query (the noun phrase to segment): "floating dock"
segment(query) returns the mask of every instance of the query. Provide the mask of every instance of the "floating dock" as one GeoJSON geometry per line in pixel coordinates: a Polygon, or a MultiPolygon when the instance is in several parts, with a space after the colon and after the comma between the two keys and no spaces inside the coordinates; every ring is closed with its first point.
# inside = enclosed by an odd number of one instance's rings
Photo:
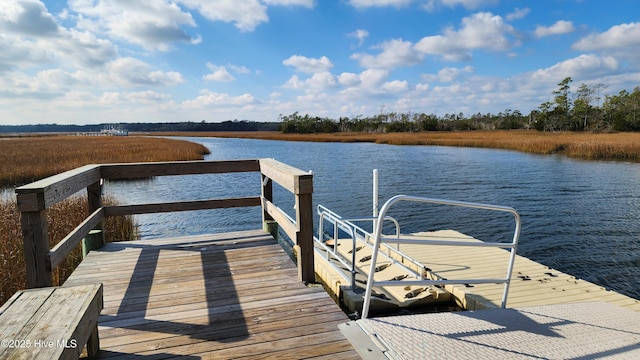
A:
{"type": "MultiPolygon", "coordinates": [[[[640,300],[638,300],[564,273],[523,257],[516,255],[507,301],[508,307],[524,307],[598,301],[605,302],[635,311],[640,313],[640,300]]],[[[425,272],[427,278],[433,279],[478,278],[498,278],[504,271],[504,266],[508,261],[509,253],[501,249],[491,248],[468,248],[453,246],[432,246],[401,244],[400,250],[429,270],[425,272]]],[[[463,284],[461,285],[443,285],[443,289],[434,287],[421,292],[416,298],[404,305],[393,305],[388,301],[372,298],[374,311],[399,310],[404,307],[437,305],[452,302],[457,306],[466,310],[479,310],[500,308],[503,294],[503,284],[463,284]]],[[[336,271],[336,267],[328,264],[325,256],[319,250],[316,256],[316,267],[319,278],[335,298],[340,298],[351,311],[359,311],[362,307],[365,280],[355,281],[359,291],[351,291],[350,281],[343,272],[336,271]]],[[[479,242],[481,241],[453,230],[442,230],[438,231],[403,235],[405,239],[427,240],[442,239],[479,242]]],[[[397,274],[397,269],[389,268],[379,275],[391,278],[397,274]]],[[[397,287],[387,289],[389,293],[405,294],[412,291],[397,287]]],[[[399,256],[395,256],[397,261],[411,267],[416,265],[399,256]]],[[[350,239],[339,240],[343,248],[350,243],[350,239]]],[[[369,265],[368,261],[359,266],[359,270],[369,265]]],[[[394,299],[401,299],[403,295],[398,295],[394,299]]],[[[358,279],[366,278],[361,274],[358,279]]],[[[422,288],[413,286],[413,290],[422,288]]]]}
{"type": "MultiPolygon", "coordinates": [[[[334,233],[329,246],[317,245],[316,266],[334,291],[355,309],[362,309],[361,319],[339,325],[341,329],[364,359],[409,359],[546,358],[554,359],[577,358],[582,359],[603,358],[640,359],[640,301],[551,269],[516,254],[520,225],[519,215],[513,208],[398,195],[385,203],[371,233],[359,230],[357,225],[326,210],[318,211],[334,225],[334,233]],[[444,230],[402,234],[396,221],[396,235],[382,235],[382,223],[389,206],[402,201],[442,204],[513,213],[516,223],[512,243],[484,242],[453,230],[444,230]],[[412,294],[431,294],[443,288],[464,311],[421,313],[418,307],[402,315],[380,316],[388,310],[384,303],[395,303],[396,309],[411,308],[412,296],[400,296],[403,291],[412,294]],[[385,275],[392,265],[410,270],[399,278],[396,271],[385,275]],[[350,239],[337,236],[339,227],[352,234],[361,233],[360,237],[353,235],[350,239]],[[354,286],[364,291],[361,301],[355,300],[354,286]],[[348,272],[365,277],[363,282],[343,275],[348,272]],[[352,257],[350,265],[348,255],[358,249],[365,250],[352,257]],[[334,258],[344,266],[332,264],[334,258]],[[338,284],[341,273],[344,285],[338,284]],[[371,318],[369,312],[379,316],[371,318]],[[391,295],[381,299],[382,294],[391,295]]],[[[432,306],[429,312],[439,312],[432,306]]]]}
{"type": "MultiPolygon", "coordinates": [[[[502,359],[593,359],[597,358],[628,359],[640,359],[640,301],[566,274],[520,256],[516,256],[506,310],[500,307],[503,294],[503,284],[444,285],[444,289],[459,306],[467,311],[421,313],[415,308],[412,315],[395,315],[367,318],[340,324],[341,330],[364,359],[396,359],[411,360],[456,358],[473,360],[489,358],[502,359]]],[[[493,248],[466,248],[454,246],[431,246],[403,244],[399,248],[413,259],[425,263],[428,278],[439,279],[500,276],[510,254],[505,250],[493,248]]],[[[455,231],[446,230],[403,235],[405,239],[427,240],[443,239],[466,241],[480,241],[455,231]]],[[[333,286],[362,308],[362,297],[355,301],[347,283],[341,286],[333,286]]],[[[372,298],[371,309],[375,312],[387,310],[380,300],[372,298]]],[[[321,273],[330,273],[332,268],[324,264],[323,257],[317,257],[315,266],[323,268],[321,273]]],[[[430,312],[438,312],[432,304],[430,312]]]]}
{"type": "MultiPolygon", "coordinates": [[[[609,291],[603,287],[561,272],[518,255],[515,261],[507,302],[509,308],[600,301],[640,312],[640,301],[613,291],[609,291]]],[[[509,255],[507,251],[494,248],[463,248],[451,246],[435,246],[429,247],[402,243],[401,249],[432,270],[429,273],[431,278],[493,277],[506,262],[509,255]]],[[[445,289],[452,294],[461,307],[468,310],[499,308],[502,295],[502,286],[494,284],[481,284],[472,286],[458,285],[445,285],[445,289]]],[[[432,239],[445,237],[451,240],[468,241],[481,241],[455,231],[438,231],[413,234],[406,237],[420,239],[432,239]]]]}

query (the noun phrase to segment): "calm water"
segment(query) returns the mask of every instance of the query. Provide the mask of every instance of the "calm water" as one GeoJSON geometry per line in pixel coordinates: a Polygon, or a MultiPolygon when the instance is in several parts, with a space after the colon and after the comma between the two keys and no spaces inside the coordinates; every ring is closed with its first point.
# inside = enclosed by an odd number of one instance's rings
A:
{"type": "MultiPolygon", "coordinates": [[[[212,151],[207,160],[272,158],[304,170],[312,170],[314,174],[314,202],[326,206],[344,216],[368,216],[371,212],[372,170],[378,168],[380,173],[380,205],[392,195],[403,194],[512,206],[521,213],[523,225],[521,243],[518,253],[546,265],[640,299],[640,225],[637,220],[640,212],[640,165],[630,163],[577,161],[559,156],[541,156],[509,151],[467,148],[381,145],[365,143],[316,143],[267,141],[242,139],[188,138],[206,146],[212,151]]],[[[123,203],[153,202],[260,195],[259,174],[249,173],[238,175],[203,175],[183,177],[167,177],[135,182],[114,182],[107,184],[106,192],[115,195],[123,203]]],[[[255,229],[260,227],[260,209],[253,208],[146,215],[137,217],[143,238],[206,233],[229,230],[255,229]]],[[[401,221],[403,233],[442,228],[456,229],[484,240],[508,239],[512,226],[511,217],[496,217],[482,212],[453,211],[448,208],[422,206],[391,212],[401,221]]],[[[274,194],[276,204],[293,215],[293,196],[276,187],[274,194]]]]}

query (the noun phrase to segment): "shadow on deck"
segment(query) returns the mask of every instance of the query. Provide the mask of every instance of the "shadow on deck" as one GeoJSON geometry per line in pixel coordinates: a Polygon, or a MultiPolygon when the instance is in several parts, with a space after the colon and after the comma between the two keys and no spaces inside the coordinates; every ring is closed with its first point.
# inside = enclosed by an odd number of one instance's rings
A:
{"type": "Polygon", "coordinates": [[[99,320],[101,347],[100,358],[121,357],[167,358],[171,357],[200,358],[308,358],[328,356],[340,358],[360,358],[336,326],[348,320],[346,316],[321,287],[309,287],[297,280],[297,268],[280,246],[270,235],[262,231],[250,231],[221,234],[106,244],[101,250],[91,252],[64,285],[104,283],[104,309],[99,320]]]}

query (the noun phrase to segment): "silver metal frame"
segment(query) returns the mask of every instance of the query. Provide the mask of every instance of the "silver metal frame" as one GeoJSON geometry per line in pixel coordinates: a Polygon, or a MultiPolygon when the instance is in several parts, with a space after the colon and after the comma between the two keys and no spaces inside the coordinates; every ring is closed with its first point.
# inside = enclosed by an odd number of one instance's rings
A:
{"type": "MultiPolygon", "coordinates": [[[[400,240],[400,225],[396,219],[388,216],[383,218],[373,217],[347,218],[343,218],[337,214],[322,205],[318,205],[317,210],[319,217],[318,237],[316,239],[320,248],[326,251],[326,259],[328,260],[332,257],[342,264],[345,268],[349,268],[351,273],[351,288],[355,290],[355,277],[356,271],[355,267],[356,259],[356,240],[359,236],[367,246],[373,247],[373,243],[368,239],[373,239],[373,235],[355,224],[353,222],[370,221],[390,221],[394,223],[396,232],[396,238],[400,240]],[[337,254],[338,234],[339,228],[351,235],[352,243],[352,256],[350,263],[337,254]],[[328,246],[323,243],[324,221],[332,222],[334,230],[333,236],[334,246],[328,246]]],[[[416,268],[422,269],[423,265],[419,262],[402,253],[398,250],[386,244],[381,245],[387,250],[387,257],[391,251],[416,266],[416,268]]],[[[408,272],[413,274],[418,279],[423,280],[423,271],[414,271],[395,259],[389,257],[389,261],[402,267],[408,272]]]]}
{"type": "Polygon", "coordinates": [[[398,195],[389,199],[380,209],[374,232],[374,240],[370,271],[369,271],[362,312],[363,319],[368,317],[372,290],[374,286],[422,286],[456,284],[505,283],[501,306],[505,309],[509,288],[521,226],[520,216],[516,210],[510,207],[483,204],[403,195],[398,195]],[[378,250],[383,242],[400,244],[405,243],[435,245],[482,247],[493,247],[511,249],[506,278],[481,279],[432,280],[404,281],[400,282],[388,281],[375,281],[374,279],[378,250]],[[382,223],[389,209],[394,205],[403,201],[416,202],[472,208],[511,213],[515,219],[515,228],[513,238],[510,243],[490,242],[467,242],[440,240],[421,240],[383,237],[382,232],[382,223]]]}

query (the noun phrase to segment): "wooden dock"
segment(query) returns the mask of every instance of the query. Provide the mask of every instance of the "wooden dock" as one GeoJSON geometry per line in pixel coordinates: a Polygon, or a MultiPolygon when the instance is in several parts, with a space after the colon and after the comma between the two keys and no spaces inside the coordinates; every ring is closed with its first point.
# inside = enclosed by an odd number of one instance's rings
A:
{"type": "Polygon", "coordinates": [[[210,235],[106,244],[102,249],[91,252],[66,282],[65,286],[102,283],[104,287],[104,309],[99,319],[100,358],[111,358],[143,356],[154,359],[177,357],[191,358],[240,359],[276,359],[323,358],[356,359],[360,357],[336,326],[349,320],[321,286],[308,286],[297,280],[297,267],[272,236],[260,230],[210,235]]]}
{"type": "MultiPolygon", "coordinates": [[[[21,215],[28,288],[46,288],[52,286],[52,272],[78,244],[95,229],[99,235],[105,218],[112,216],[257,206],[261,207],[264,228],[275,234],[280,229],[293,242],[297,260],[297,267],[270,234],[262,230],[105,244],[101,249],[91,251],[63,286],[102,284],[104,306],[98,321],[100,345],[99,358],[272,359],[343,359],[372,358],[375,346],[356,341],[357,351],[337,327],[349,319],[322,287],[313,284],[316,279],[313,233],[313,175],[271,159],[88,165],[17,188],[17,201],[21,215]],[[104,180],[143,178],[174,175],[239,173],[258,172],[257,196],[142,204],[105,206],[102,202],[104,180]],[[51,249],[47,225],[47,209],[83,189],[87,192],[89,216],[61,241],[51,249]],[[292,193],[296,204],[293,218],[273,202],[273,182],[292,193]]],[[[597,300],[639,311],[640,303],[636,300],[611,292],[522,258],[517,258],[508,307],[557,304],[597,300]]],[[[496,249],[457,252],[442,246],[437,249],[401,244],[402,250],[428,268],[431,275],[441,278],[493,277],[496,262],[503,263],[506,252],[496,249]]],[[[500,285],[446,286],[466,309],[494,308],[502,292],[500,285]]],[[[445,235],[467,241],[471,239],[459,233],[445,235]]],[[[425,233],[413,235],[420,238],[444,235],[425,233]]],[[[230,197],[238,184],[229,183],[230,197]]],[[[406,333],[407,327],[399,327],[401,336],[406,333]]]]}
{"type": "MultiPolygon", "coordinates": [[[[521,256],[516,256],[507,303],[508,308],[515,308],[599,301],[640,312],[640,301],[613,291],[609,291],[603,287],[561,272],[521,256]]],[[[452,246],[430,246],[401,244],[402,251],[431,269],[432,278],[464,279],[469,278],[488,278],[504,276],[508,262],[509,253],[501,249],[493,248],[464,248],[452,246]]],[[[475,310],[496,308],[500,306],[504,286],[500,284],[483,284],[474,286],[456,285],[446,285],[445,289],[454,296],[462,307],[468,310],[475,310]]],[[[444,230],[435,232],[425,232],[402,236],[406,238],[425,239],[442,239],[468,241],[480,241],[456,231],[444,230]]]]}
{"type": "MultiPolygon", "coordinates": [[[[262,230],[180,238],[111,243],[91,252],[66,282],[65,286],[102,283],[104,291],[104,308],[98,320],[100,343],[99,357],[224,359],[253,358],[267,359],[334,358],[360,358],[336,325],[349,319],[322,288],[315,284],[313,237],[313,175],[271,159],[244,160],[88,165],[16,188],[18,207],[21,212],[27,284],[27,288],[44,288],[52,286],[52,272],[79,243],[95,230],[100,230],[105,218],[112,216],[243,207],[262,207],[262,225],[272,233],[282,230],[293,243],[297,256],[297,267],[270,234],[262,230]],[[255,187],[258,196],[233,197],[238,184],[230,181],[228,198],[111,206],[103,206],[103,181],[180,175],[257,172],[255,187]],[[47,225],[47,209],[83,189],[87,193],[89,216],[61,241],[51,249],[47,225]],[[291,217],[273,202],[273,183],[292,193],[295,203],[295,214],[291,217]]],[[[93,246],[100,247],[103,239],[92,239],[93,246]]]]}

